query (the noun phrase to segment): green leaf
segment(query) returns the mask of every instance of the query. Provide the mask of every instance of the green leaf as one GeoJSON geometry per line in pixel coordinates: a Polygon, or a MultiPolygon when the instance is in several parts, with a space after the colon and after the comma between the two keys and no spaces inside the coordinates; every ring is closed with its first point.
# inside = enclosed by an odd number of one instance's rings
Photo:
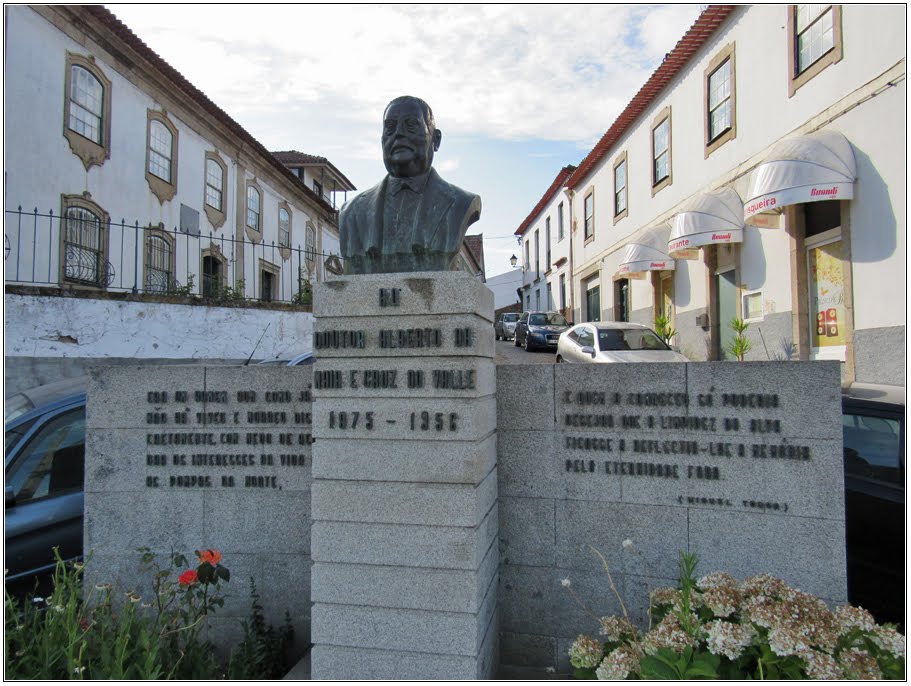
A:
{"type": "Polygon", "coordinates": [[[597,680],[596,672],[595,668],[573,668],[573,678],[580,680],[597,680]]]}
{"type": "Polygon", "coordinates": [[[215,570],[217,577],[222,579],[227,582],[230,581],[230,571],[226,568],[219,564],[215,567],[215,570]]]}
{"type": "Polygon", "coordinates": [[[668,664],[656,655],[645,655],[640,662],[641,675],[644,680],[676,680],[680,678],[674,667],[668,664]]]}
{"type": "Polygon", "coordinates": [[[216,570],[209,562],[203,562],[198,566],[197,571],[199,581],[204,584],[213,583],[216,579],[216,570]]]}

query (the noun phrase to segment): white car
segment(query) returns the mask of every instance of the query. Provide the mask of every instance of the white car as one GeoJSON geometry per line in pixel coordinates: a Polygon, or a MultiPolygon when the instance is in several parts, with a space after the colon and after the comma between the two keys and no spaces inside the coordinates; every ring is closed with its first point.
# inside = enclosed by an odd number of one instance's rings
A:
{"type": "Polygon", "coordinates": [[[639,324],[624,322],[589,322],[576,325],[561,334],[557,343],[556,362],[590,363],[645,362],[687,362],[687,357],[673,350],[650,328],[639,324]]]}

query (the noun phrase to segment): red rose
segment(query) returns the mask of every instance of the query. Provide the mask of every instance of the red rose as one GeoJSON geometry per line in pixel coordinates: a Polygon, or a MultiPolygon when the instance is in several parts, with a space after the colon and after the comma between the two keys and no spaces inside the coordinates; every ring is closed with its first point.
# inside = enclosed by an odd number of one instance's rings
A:
{"type": "Polygon", "coordinates": [[[198,551],[198,558],[201,563],[208,563],[215,566],[221,561],[222,557],[219,551],[212,549],[208,549],[203,551],[198,551]]]}
{"type": "Polygon", "coordinates": [[[197,582],[198,578],[197,571],[195,570],[188,570],[179,576],[179,583],[183,585],[190,585],[197,582]]]}

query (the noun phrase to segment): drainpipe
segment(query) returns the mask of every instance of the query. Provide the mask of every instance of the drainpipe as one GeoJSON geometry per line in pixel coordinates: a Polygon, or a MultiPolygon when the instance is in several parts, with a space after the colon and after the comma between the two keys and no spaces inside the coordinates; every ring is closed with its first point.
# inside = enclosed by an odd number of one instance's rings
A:
{"type": "Polygon", "coordinates": [[[574,303],[574,261],[573,240],[574,228],[573,199],[575,194],[573,189],[567,186],[563,188],[564,195],[568,198],[568,213],[567,222],[569,230],[569,273],[570,277],[569,298],[571,316],[570,319],[575,323],[575,319],[574,314],[575,310],[574,303]]]}

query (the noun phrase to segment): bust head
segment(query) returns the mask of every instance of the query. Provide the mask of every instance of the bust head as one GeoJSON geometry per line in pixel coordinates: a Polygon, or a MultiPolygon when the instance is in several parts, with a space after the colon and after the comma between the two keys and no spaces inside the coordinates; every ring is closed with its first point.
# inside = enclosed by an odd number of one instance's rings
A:
{"type": "Polygon", "coordinates": [[[411,177],[425,173],[431,168],[434,151],[439,150],[442,134],[435,126],[432,110],[426,102],[413,96],[401,96],[390,102],[385,109],[383,120],[382,143],[384,163],[388,172],[394,177],[411,177]]]}

